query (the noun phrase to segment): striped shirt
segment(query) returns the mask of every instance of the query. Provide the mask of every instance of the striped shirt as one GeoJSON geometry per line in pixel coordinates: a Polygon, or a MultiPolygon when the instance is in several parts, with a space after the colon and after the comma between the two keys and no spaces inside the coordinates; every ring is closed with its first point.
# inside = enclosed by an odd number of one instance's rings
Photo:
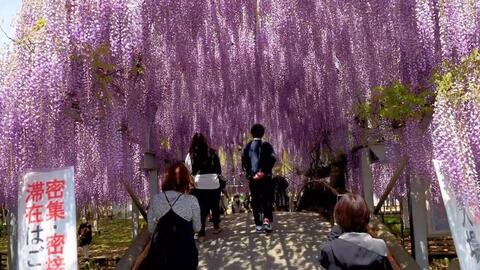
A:
{"type": "MultiPolygon", "coordinates": [[[[170,210],[170,206],[165,197],[165,193],[166,193],[168,199],[172,204],[181,193],[174,191],[167,191],[164,193],[163,191],[155,195],[150,204],[148,212],[148,228],[151,233],[153,233],[157,224],[158,220],[166,214],[170,210]]],[[[201,229],[200,208],[197,199],[192,195],[187,194],[183,194],[173,206],[173,211],[178,215],[187,221],[192,221],[194,231],[197,232],[201,229]]]]}

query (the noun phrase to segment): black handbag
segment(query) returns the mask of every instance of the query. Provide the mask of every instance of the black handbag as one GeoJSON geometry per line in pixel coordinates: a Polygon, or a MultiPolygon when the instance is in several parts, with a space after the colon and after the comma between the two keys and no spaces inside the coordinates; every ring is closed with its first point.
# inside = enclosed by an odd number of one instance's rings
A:
{"type": "Polygon", "coordinates": [[[223,190],[226,188],[227,183],[227,179],[222,175],[218,175],[218,176],[220,187],[220,188],[218,189],[223,190]]]}

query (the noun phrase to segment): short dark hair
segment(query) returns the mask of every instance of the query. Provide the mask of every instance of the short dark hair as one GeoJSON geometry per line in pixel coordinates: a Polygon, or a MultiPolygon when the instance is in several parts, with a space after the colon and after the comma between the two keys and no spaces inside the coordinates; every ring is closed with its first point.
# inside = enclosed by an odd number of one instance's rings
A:
{"type": "Polygon", "coordinates": [[[368,232],[368,224],[370,220],[370,211],[364,199],[360,195],[351,193],[346,193],[341,196],[336,205],[334,211],[334,215],[336,223],[342,227],[343,231],[348,232],[368,232]]]}
{"type": "Polygon", "coordinates": [[[262,138],[264,136],[265,132],[265,127],[263,125],[256,123],[258,124],[254,124],[251,129],[251,135],[255,138],[262,138]]]}

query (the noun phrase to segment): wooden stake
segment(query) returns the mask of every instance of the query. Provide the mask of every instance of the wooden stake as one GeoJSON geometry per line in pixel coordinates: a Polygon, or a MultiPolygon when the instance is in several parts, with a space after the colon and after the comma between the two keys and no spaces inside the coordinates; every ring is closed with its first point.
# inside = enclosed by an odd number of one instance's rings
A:
{"type": "Polygon", "coordinates": [[[132,200],[132,201],[138,209],[143,218],[148,222],[147,213],[137,196],[134,193],[130,186],[123,182],[124,185],[132,200]]]}
{"type": "Polygon", "coordinates": [[[377,205],[374,211],[375,216],[376,215],[380,212],[381,208],[391,192],[400,178],[401,175],[406,167],[408,163],[409,158],[406,156],[404,156],[399,166],[392,177],[377,205]]]}

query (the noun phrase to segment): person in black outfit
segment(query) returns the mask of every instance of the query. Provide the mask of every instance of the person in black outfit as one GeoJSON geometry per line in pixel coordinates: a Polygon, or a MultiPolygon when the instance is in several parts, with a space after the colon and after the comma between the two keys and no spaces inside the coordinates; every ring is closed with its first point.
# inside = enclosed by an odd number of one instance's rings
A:
{"type": "Polygon", "coordinates": [[[368,232],[368,225],[370,217],[370,212],[363,198],[358,194],[347,193],[340,196],[334,210],[334,216],[336,224],[330,233],[327,241],[323,246],[321,250],[320,262],[323,267],[328,270],[392,270],[388,257],[388,250],[384,241],[380,239],[373,238],[368,232]]]}
{"type": "Polygon", "coordinates": [[[194,178],[195,184],[195,188],[191,193],[197,198],[200,205],[201,213],[202,228],[198,234],[198,239],[203,242],[205,235],[206,219],[211,210],[211,220],[214,225],[213,233],[217,234],[221,232],[220,223],[220,206],[221,190],[219,176],[222,174],[220,160],[215,150],[209,146],[206,139],[203,134],[197,133],[193,136],[188,155],[185,160],[186,167],[190,170],[191,174],[194,178]]]}
{"type": "Polygon", "coordinates": [[[85,216],[84,218],[83,216],[82,221],[82,222],[79,227],[78,231],[79,239],[79,245],[82,250],[84,258],[89,260],[89,248],[92,241],[92,227],[88,222],[88,221],[85,216]]]}
{"type": "Polygon", "coordinates": [[[240,196],[239,194],[235,194],[233,197],[232,206],[231,205],[232,213],[232,214],[239,213],[244,213],[246,211],[242,202],[241,201],[240,196]]]}
{"type": "Polygon", "coordinates": [[[289,184],[286,178],[282,176],[278,175],[274,177],[273,176],[274,194],[274,201],[276,209],[277,210],[281,210],[288,211],[289,209],[289,197],[287,193],[287,191],[289,184]]]}
{"type": "Polygon", "coordinates": [[[264,230],[269,233],[272,229],[271,222],[273,222],[272,204],[273,204],[274,189],[272,181],[272,170],[276,161],[275,153],[271,144],[262,140],[266,129],[260,124],[255,124],[251,129],[251,134],[253,138],[244,148],[242,158],[242,166],[249,181],[249,185],[252,198],[252,208],[257,232],[261,232],[264,230]],[[263,212],[263,223],[260,216],[263,212]]]}
{"type": "Polygon", "coordinates": [[[246,211],[246,212],[250,212],[251,210],[251,197],[249,193],[248,193],[244,195],[243,205],[246,211]]]}

